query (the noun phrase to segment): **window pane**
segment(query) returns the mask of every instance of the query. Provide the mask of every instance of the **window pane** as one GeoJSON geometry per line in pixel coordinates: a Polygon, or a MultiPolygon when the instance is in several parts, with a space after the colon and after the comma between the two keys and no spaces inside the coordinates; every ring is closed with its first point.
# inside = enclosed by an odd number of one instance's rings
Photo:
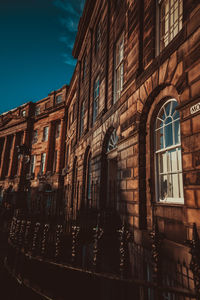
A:
{"type": "Polygon", "coordinates": [[[164,127],[165,133],[165,147],[169,147],[169,146],[173,145],[173,140],[172,127],[172,123],[164,127]]]}
{"type": "Polygon", "coordinates": [[[179,177],[178,179],[179,175],[177,174],[173,174],[172,177],[172,197],[177,198],[179,198],[179,177]]]}
{"type": "Polygon", "coordinates": [[[171,0],[170,1],[166,0],[164,2],[163,0],[160,6],[160,27],[159,32],[160,30],[160,47],[161,51],[165,46],[167,46],[171,40],[175,37],[182,27],[182,0],[177,1],[171,0]]]}
{"type": "Polygon", "coordinates": [[[175,108],[177,107],[178,103],[176,101],[172,101],[172,106],[171,115],[175,114],[173,113],[176,112],[175,108]]]}
{"type": "Polygon", "coordinates": [[[163,149],[164,145],[163,134],[163,128],[159,128],[161,129],[157,130],[157,148],[156,146],[157,150],[163,149]]]}
{"type": "Polygon", "coordinates": [[[167,175],[161,175],[160,178],[159,183],[160,191],[159,195],[160,193],[159,197],[162,201],[163,200],[167,197],[167,175]]]}
{"type": "Polygon", "coordinates": [[[180,124],[179,120],[178,120],[174,122],[174,129],[175,143],[176,144],[180,143],[180,124]]]}
{"type": "Polygon", "coordinates": [[[165,108],[166,116],[169,116],[171,111],[171,103],[170,101],[168,105],[167,103],[167,106],[165,108]]]}
{"type": "Polygon", "coordinates": [[[167,163],[167,153],[165,153],[167,152],[163,153],[159,155],[159,174],[164,173],[166,174],[168,170],[167,163]]]}
{"type": "Polygon", "coordinates": [[[168,151],[169,161],[169,171],[172,172],[176,172],[178,169],[177,154],[177,153],[176,149],[175,149],[168,151]]]}

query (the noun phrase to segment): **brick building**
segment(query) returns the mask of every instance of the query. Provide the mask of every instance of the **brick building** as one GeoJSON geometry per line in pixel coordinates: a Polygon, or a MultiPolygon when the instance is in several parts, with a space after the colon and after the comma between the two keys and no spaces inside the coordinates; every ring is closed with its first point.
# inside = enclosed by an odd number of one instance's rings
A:
{"type": "Polygon", "coordinates": [[[28,182],[32,206],[36,205],[40,211],[50,210],[66,216],[67,220],[76,220],[83,212],[88,211],[97,215],[99,211],[106,214],[108,218],[117,217],[126,223],[133,232],[135,241],[139,244],[148,243],[148,235],[157,221],[159,230],[164,234],[164,248],[168,255],[181,261],[189,262],[189,250],[184,244],[185,240],[192,238],[192,226],[194,222],[200,229],[200,183],[199,179],[200,151],[198,140],[200,132],[200,81],[200,31],[198,19],[200,15],[200,5],[194,0],[165,0],[161,1],[149,0],[135,1],[109,0],[97,1],[87,0],[81,17],[73,50],[73,55],[78,61],[69,87],[64,87],[35,104],[30,103],[1,116],[1,162],[0,173],[2,190],[10,185],[17,186],[20,176],[20,165],[18,169],[18,177],[12,177],[17,171],[13,166],[15,143],[20,144],[19,132],[30,130],[32,138],[24,134],[22,145],[27,143],[31,153],[28,182]],[[22,116],[26,108],[26,117],[22,116]]]}
{"type": "Polygon", "coordinates": [[[66,115],[66,109],[65,104],[68,85],[50,94],[46,98],[34,103],[28,103],[23,105],[18,108],[1,115],[1,128],[0,132],[1,142],[1,189],[2,197],[9,194],[9,201],[13,202],[17,208],[28,206],[30,210],[37,210],[38,212],[45,209],[50,210],[56,210],[60,206],[55,204],[56,200],[59,196],[61,183],[60,177],[64,156],[64,150],[66,115]],[[47,208],[46,203],[52,203],[47,208]],[[26,198],[26,203],[21,201],[26,198]]]}
{"type": "MultiPolygon", "coordinates": [[[[75,216],[83,208],[91,208],[103,211],[112,210],[125,219],[134,230],[135,239],[141,243],[157,218],[159,230],[164,233],[166,249],[172,249],[171,255],[187,258],[188,249],[183,245],[186,239],[191,239],[193,221],[199,226],[199,174],[198,170],[199,152],[198,140],[199,128],[199,62],[200,30],[198,20],[200,8],[196,1],[143,1],[86,1],[72,55],[79,60],[76,67],[77,79],[76,114],[77,120],[73,128],[76,133],[75,142],[69,145],[68,172],[64,177],[64,185],[70,181],[71,192],[67,194],[68,211],[75,216]]],[[[70,105],[71,111],[74,106],[73,100],[70,105]]]]}
{"type": "Polygon", "coordinates": [[[0,132],[0,153],[1,157],[0,164],[0,176],[1,198],[5,197],[9,194],[12,194],[12,201],[17,202],[17,195],[21,196],[21,194],[24,190],[24,176],[25,170],[27,166],[25,160],[27,160],[26,154],[28,154],[28,150],[30,141],[30,136],[32,123],[30,119],[33,112],[33,103],[27,103],[17,108],[12,110],[1,115],[0,132]],[[23,159],[22,155],[18,155],[20,148],[24,154],[25,154],[23,159]]]}

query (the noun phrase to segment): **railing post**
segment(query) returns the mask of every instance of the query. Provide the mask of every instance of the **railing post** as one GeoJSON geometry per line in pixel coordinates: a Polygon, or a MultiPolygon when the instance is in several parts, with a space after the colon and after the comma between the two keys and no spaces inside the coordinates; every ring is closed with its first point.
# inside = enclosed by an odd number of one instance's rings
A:
{"type": "Polygon", "coordinates": [[[130,239],[131,236],[129,231],[125,228],[125,224],[123,219],[123,222],[122,227],[118,230],[117,231],[119,234],[119,248],[120,260],[119,269],[121,278],[123,278],[125,276],[126,268],[127,263],[126,262],[128,258],[126,257],[128,256],[127,249],[127,243],[130,239]]]}
{"type": "Polygon", "coordinates": [[[30,234],[31,226],[31,222],[29,219],[26,223],[25,233],[24,240],[24,244],[25,252],[28,252],[30,247],[30,234]]]}
{"type": "Polygon", "coordinates": [[[19,233],[19,240],[18,245],[19,243],[19,248],[22,248],[24,245],[25,229],[25,226],[26,222],[27,221],[23,220],[22,219],[20,228],[19,233]]]}
{"type": "Polygon", "coordinates": [[[35,225],[33,237],[33,241],[32,245],[31,254],[34,255],[36,254],[37,242],[38,237],[39,233],[40,225],[41,225],[38,221],[35,225]]]}
{"type": "Polygon", "coordinates": [[[193,223],[193,236],[191,241],[190,242],[190,252],[192,257],[191,260],[190,265],[190,269],[192,270],[194,278],[195,289],[196,293],[196,299],[199,300],[200,300],[200,241],[199,236],[197,230],[196,223],[193,223]]]}
{"type": "Polygon", "coordinates": [[[21,223],[21,220],[19,219],[18,218],[16,222],[15,233],[14,242],[17,247],[19,246],[19,235],[21,223]]]}
{"type": "Polygon", "coordinates": [[[15,233],[17,221],[17,218],[15,217],[13,217],[10,229],[9,237],[11,242],[13,242],[15,237],[15,233]]]}
{"type": "MultiPolygon", "coordinates": [[[[162,280],[161,261],[161,250],[162,242],[163,238],[159,231],[158,226],[157,219],[155,219],[155,221],[152,232],[150,234],[152,241],[152,251],[153,269],[153,273],[154,281],[157,285],[157,287],[163,286],[162,285],[162,280]]],[[[156,298],[157,300],[162,299],[162,295],[160,293],[159,289],[157,289],[156,294],[156,298]]]]}
{"type": "Polygon", "coordinates": [[[57,225],[56,232],[55,248],[55,259],[58,259],[60,255],[60,247],[61,239],[61,235],[63,231],[63,226],[61,225],[57,225]]]}
{"type": "Polygon", "coordinates": [[[80,227],[75,225],[73,226],[72,227],[72,263],[74,264],[76,262],[77,254],[77,246],[78,240],[80,229],[80,227]]]}
{"type": "Polygon", "coordinates": [[[96,270],[97,265],[98,249],[99,251],[98,246],[98,242],[101,238],[103,234],[103,230],[100,226],[99,228],[99,220],[100,216],[98,213],[97,219],[97,223],[96,227],[93,228],[94,235],[93,244],[93,268],[95,272],[96,270]]]}
{"type": "Polygon", "coordinates": [[[47,237],[49,230],[49,226],[50,228],[49,224],[45,224],[43,229],[43,233],[41,247],[41,254],[44,258],[46,254],[47,242],[47,237]]]}

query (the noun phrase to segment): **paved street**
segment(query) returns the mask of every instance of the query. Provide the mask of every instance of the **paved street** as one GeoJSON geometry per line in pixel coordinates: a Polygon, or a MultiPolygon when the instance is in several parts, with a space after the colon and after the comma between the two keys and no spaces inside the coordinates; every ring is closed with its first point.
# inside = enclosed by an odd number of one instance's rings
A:
{"type": "Polygon", "coordinates": [[[22,287],[9,275],[4,266],[3,262],[6,255],[7,247],[7,238],[5,234],[0,233],[0,285],[1,293],[0,300],[41,300],[44,298],[39,297],[23,287],[22,287]]]}

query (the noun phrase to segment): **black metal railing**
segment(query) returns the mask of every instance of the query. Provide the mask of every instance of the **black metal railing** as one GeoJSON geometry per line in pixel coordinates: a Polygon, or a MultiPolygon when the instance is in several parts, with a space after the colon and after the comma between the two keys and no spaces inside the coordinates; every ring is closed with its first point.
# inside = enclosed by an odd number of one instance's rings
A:
{"type": "MultiPolygon", "coordinates": [[[[156,223],[151,234],[151,247],[144,247],[143,245],[137,244],[131,239],[134,233],[130,233],[125,223],[118,223],[119,220],[113,221],[111,212],[106,211],[101,214],[95,210],[91,210],[81,214],[76,223],[72,221],[69,225],[64,219],[59,223],[54,222],[50,223],[28,218],[26,219],[22,216],[14,217],[11,224],[9,238],[12,250],[8,253],[7,262],[11,269],[15,268],[17,274],[21,273],[21,277],[29,277],[30,274],[24,271],[34,261],[34,268],[44,268],[46,262],[52,266],[56,263],[57,267],[67,268],[74,272],[79,278],[92,277],[85,274],[93,274],[96,286],[100,277],[106,284],[113,282],[113,287],[120,283],[121,287],[120,294],[126,285],[131,291],[134,286],[134,292],[140,298],[132,298],[135,299],[156,300],[163,299],[173,300],[176,299],[199,299],[198,271],[199,265],[199,252],[198,234],[194,227],[194,232],[193,239],[190,243],[191,247],[192,260],[191,269],[183,263],[173,261],[164,255],[162,251],[162,237],[159,232],[156,223]],[[23,257],[18,253],[23,253],[23,257]],[[42,262],[41,267],[38,262],[42,262]]],[[[130,299],[127,293],[127,297],[123,298],[117,295],[117,299],[130,299]]],[[[40,287],[44,284],[41,280],[40,287]]],[[[34,276],[33,281],[37,279],[34,276]]],[[[105,296],[111,299],[112,297],[105,296]]]]}

